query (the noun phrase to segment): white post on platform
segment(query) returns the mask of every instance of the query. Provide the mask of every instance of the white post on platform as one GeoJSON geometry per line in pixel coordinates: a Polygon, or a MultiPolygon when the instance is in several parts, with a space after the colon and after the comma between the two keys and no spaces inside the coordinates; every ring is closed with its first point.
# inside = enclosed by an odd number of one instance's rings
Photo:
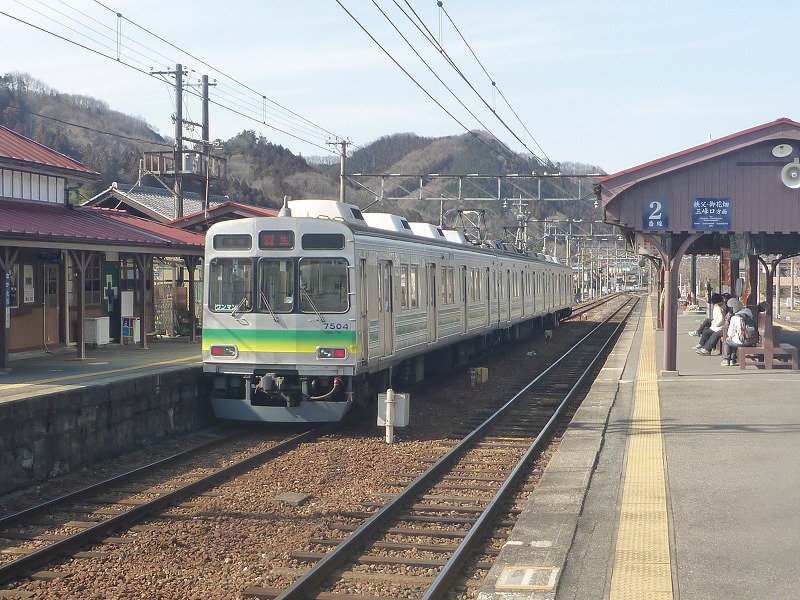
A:
{"type": "Polygon", "coordinates": [[[388,388],[386,393],[385,408],[385,438],[387,444],[393,444],[394,440],[394,419],[395,411],[394,392],[392,388],[388,388]]]}

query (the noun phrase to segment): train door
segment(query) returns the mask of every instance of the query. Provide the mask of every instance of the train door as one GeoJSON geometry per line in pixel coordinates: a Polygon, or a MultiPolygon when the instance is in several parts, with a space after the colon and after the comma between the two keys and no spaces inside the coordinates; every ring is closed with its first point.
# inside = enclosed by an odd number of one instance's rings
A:
{"type": "Polygon", "coordinates": [[[492,306],[491,301],[492,291],[491,280],[491,271],[489,267],[486,267],[484,273],[484,301],[486,309],[486,325],[488,326],[492,324],[492,306]]]}
{"type": "Polygon", "coordinates": [[[462,307],[461,316],[461,331],[466,333],[468,325],[468,294],[467,271],[467,266],[461,266],[461,291],[460,291],[462,307]]]}
{"type": "Polygon", "coordinates": [[[511,271],[506,269],[505,274],[505,281],[503,282],[505,294],[504,308],[506,317],[506,322],[511,320],[512,287],[511,286],[511,271]]]}
{"type": "Polygon", "coordinates": [[[379,309],[378,313],[379,323],[379,332],[380,344],[379,351],[381,356],[387,356],[393,354],[394,342],[393,301],[393,288],[392,265],[391,261],[386,261],[378,260],[378,293],[379,309]]]}
{"type": "Polygon", "coordinates": [[[358,292],[357,301],[358,336],[360,337],[360,342],[359,346],[362,354],[362,360],[370,360],[369,335],[368,300],[369,302],[367,261],[364,257],[359,260],[359,268],[357,273],[358,281],[357,288],[358,292]]]}
{"type": "Polygon", "coordinates": [[[435,342],[438,336],[437,319],[438,319],[437,308],[436,265],[435,263],[427,265],[427,274],[426,278],[427,290],[427,318],[428,342],[435,342]]]}

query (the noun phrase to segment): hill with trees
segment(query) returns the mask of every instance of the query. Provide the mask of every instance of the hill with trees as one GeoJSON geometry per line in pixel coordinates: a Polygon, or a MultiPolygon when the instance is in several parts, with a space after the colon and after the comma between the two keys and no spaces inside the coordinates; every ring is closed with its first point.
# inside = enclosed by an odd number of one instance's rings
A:
{"type": "MultiPolygon", "coordinates": [[[[429,139],[410,133],[389,134],[347,154],[347,174],[362,174],[347,178],[347,200],[374,212],[393,212],[414,220],[426,220],[438,223],[441,215],[447,215],[451,226],[453,214],[459,209],[479,210],[485,217],[485,223],[496,239],[504,229],[515,228],[518,197],[578,199],[555,202],[536,202],[525,209],[531,219],[569,219],[596,220],[600,217],[587,179],[548,177],[521,179],[502,179],[498,190],[497,176],[513,173],[545,175],[559,169],[562,173],[583,174],[603,172],[598,166],[569,163],[544,167],[535,157],[516,154],[484,132],[474,131],[460,135],[429,139]],[[445,175],[464,175],[472,173],[494,176],[485,179],[440,177],[445,175]],[[417,174],[437,174],[441,176],[420,178],[417,174]],[[402,176],[375,176],[390,173],[406,174],[402,176]]],[[[109,187],[112,182],[159,185],[152,176],[139,174],[142,153],[171,150],[174,139],[163,136],[141,118],[111,110],[105,102],[86,96],[63,94],[26,74],[10,73],[0,77],[0,124],[10,129],[81,162],[102,174],[102,179],[82,189],[87,199],[109,187]]],[[[295,198],[339,198],[339,161],[334,159],[304,158],[250,130],[244,130],[214,149],[214,154],[227,160],[227,177],[212,183],[212,194],[225,195],[238,202],[279,208],[285,195],[295,198]]],[[[187,182],[186,190],[200,191],[187,182]]]]}

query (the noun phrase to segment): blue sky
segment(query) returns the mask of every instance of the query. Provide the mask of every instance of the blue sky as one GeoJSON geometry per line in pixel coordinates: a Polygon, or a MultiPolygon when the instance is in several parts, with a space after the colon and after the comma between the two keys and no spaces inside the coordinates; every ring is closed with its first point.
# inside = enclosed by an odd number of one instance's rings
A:
{"type": "MultiPolygon", "coordinates": [[[[796,108],[800,91],[792,49],[795,32],[794,11],[785,3],[753,3],[736,0],[699,2],[573,1],[564,2],[443,0],[446,15],[433,0],[340,0],[345,7],[418,83],[406,76],[335,0],[240,0],[188,3],[147,0],[5,0],[0,7],[1,73],[24,72],[63,93],[87,95],[104,101],[113,109],[141,117],[165,135],[173,136],[174,93],[165,82],[148,74],[151,68],[166,71],[179,62],[190,70],[190,81],[205,73],[218,83],[211,91],[211,137],[226,139],[247,128],[302,155],[324,155],[334,134],[361,146],[387,134],[409,132],[424,136],[461,135],[467,129],[487,129],[517,152],[531,151],[552,161],[589,163],[613,173],[783,116],[800,121],[796,108]],[[472,86],[472,91],[396,6],[414,10],[472,86]],[[375,7],[380,6],[453,93],[435,78],[375,7]],[[85,49],[24,24],[20,19],[95,50],[85,49]],[[116,60],[118,23],[121,27],[120,62],[116,60]],[[448,14],[468,43],[468,49],[448,19],[448,14]]],[[[200,122],[200,101],[189,96],[184,111],[187,118],[200,122]]]]}

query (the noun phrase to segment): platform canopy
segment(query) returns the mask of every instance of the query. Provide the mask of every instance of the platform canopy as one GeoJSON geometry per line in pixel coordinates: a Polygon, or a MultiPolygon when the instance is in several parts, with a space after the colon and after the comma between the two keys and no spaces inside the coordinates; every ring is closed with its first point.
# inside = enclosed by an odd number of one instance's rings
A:
{"type": "Polygon", "coordinates": [[[800,254],[800,123],[784,118],[775,121],[739,132],[600,179],[596,190],[604,211],[604,221],[619,227],[630,248],[642,254],[655,256],[664,268],[665,307],[664,316],[665,341],[664,370],[675,370],[675,336],[674,325],[677,314],[677,271],[683,254],[719,254],[722,248],[729,248],[733,259],[752,257],[751,269],[760,256],[771,255],[779,259],[800,254]]]}
{"type": "Polygon", "coordinates": [[[717,252],[721,246],[728,246],[731,233],[750,234],[754,249],[760,254],[782,254],[795,252],[800,246],[800,123],[782,118],[600,179],[599,186],[605,221],[620,226],[629,238],[635,233],[671,234],[678,243],[693,233],[707,234],[694,243],[691,252],[717,252]]]}

